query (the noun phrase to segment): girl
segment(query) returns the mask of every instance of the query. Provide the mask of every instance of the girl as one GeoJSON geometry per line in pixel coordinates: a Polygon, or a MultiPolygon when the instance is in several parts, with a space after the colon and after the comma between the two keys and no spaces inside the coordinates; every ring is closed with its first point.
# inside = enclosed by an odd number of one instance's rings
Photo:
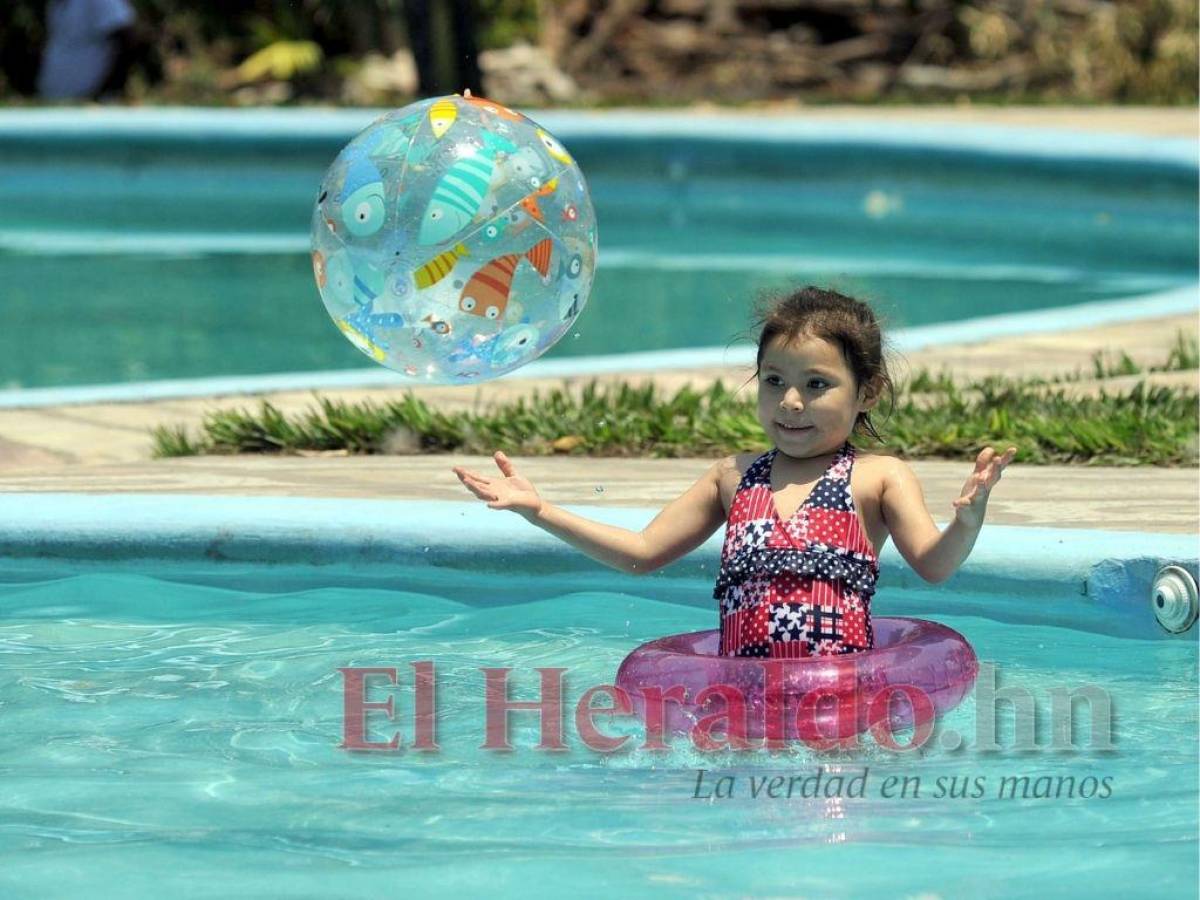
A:
{"type": "Polygon", "coordinates": [[[894,387],[883,358],[880,328],[868,305],[832,291],[808,287],[780,300],[764,317],[757,350],[758,418],[774,448],[764,454],[746,453],[721,459],[639,533],[591,521],[544,501],[501,451],[494,456],[502,477],[488,478],[457,466],[453,470],[463,484],[492,509],[509,509],[602,562],[635,575],[652,572],[700,546],[723,522],[727,526],[714,597],[720,601],[721,655],[795,657],[861,652],[873,646],[870,605],[878,576],[878,550],[890,535],[901,555],[924,580],[944,582],[968,556],[983,524],[989,493],[1017,451],[1011,446],[1000,456],[990,446],[983,449],[954,506],[955,520],[940,533],[928,512],[920,484],[908,464],[894,457],[856,451],[847,439],[855,432],[882,441],[869,416],[886,388],[894,403],[894,387]]]}

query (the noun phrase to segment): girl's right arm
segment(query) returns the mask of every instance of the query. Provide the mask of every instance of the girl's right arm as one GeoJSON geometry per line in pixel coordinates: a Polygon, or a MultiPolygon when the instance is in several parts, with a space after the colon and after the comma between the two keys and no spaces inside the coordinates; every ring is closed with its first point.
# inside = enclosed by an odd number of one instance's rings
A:
{"type": "Polygon", "coordinates": [[[594,559],[628,573],[645,574],[668,564],[699,546],[724,522],[725,516],[719,493],[719,474],[732,459],[719,460],[683,494],[665,507],[644,530],[637,532],[592,521],[542,500],[531,482],[518,474],[510,460],[500,451],[494,458],[504,477],[488,479],[460,467],[452,469],[464,485],[494,509],[510,509],[534,524],[570,544],[594,559]]]}

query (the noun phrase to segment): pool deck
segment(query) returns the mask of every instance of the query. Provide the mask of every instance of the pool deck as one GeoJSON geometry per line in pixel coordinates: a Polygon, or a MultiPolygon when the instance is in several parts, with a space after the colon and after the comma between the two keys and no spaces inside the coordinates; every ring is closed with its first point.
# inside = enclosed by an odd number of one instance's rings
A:
{"type": "MultiPolygon", "coordinates": [[[[495,466],[485,457],[450,454],[354,456],[338,453],[277,457],[245,456],[151,459],[150,427],[161,424],[183,424],[195,430],[208,410],[233,407],[255,408],[263,398],[290,413],[310,407],[314,394],[300,391],[249,396],[197,398],[0,410],[0,492],[150,493],[474,501],[450,470],[460,464],[488,473],[495,466]]],[[[1194,534],[1200,531],[1200,468],[1039,466],[1012,464],[990,502],[989,522],[1000,524],[1194,534]]],[[[1051,375],[1090,371],[1093,352],[1123,350],[1142,366],[1162,365],[1178,330],[1195,335],[1198,321],[1194,315],[1177,315],[1076,330],[947,345],[911,352],[895,362],[897,375],[923,367],[969,377],[992,373],[1051,375]]],[[[551,503],[659,508],[684,491],[710,465],[707,459],[643,459],[560,456],[513,459],[551,503]]],[[[445,410],[481,407],[566,384],[575,391],[590,378],[509,378],[479,386],[413,388],[415,394],[445,410]]],[[[952,504],[972,468],[968,461],[919,460],[912,464],[924,487],[928,507],[937,522],[949,521],[952,504]]],[[[597,380],[642,383],[648,378],[669,392],[688,382],[700,389],[719,378],[732,387],[747,381],[749,368],[727,367],[597,376],[597,380]]],[[[323,395],[338,399],[383,401],[403,395],[395,388],[321,391],[323,395]]],[[[1143,375],[1078,382],[1071,390],[1128,389],[1143,375]]],[[[1149,383],[1198,386],[1198,372],[1191,371],[1150,374],[1149,383]]]]}

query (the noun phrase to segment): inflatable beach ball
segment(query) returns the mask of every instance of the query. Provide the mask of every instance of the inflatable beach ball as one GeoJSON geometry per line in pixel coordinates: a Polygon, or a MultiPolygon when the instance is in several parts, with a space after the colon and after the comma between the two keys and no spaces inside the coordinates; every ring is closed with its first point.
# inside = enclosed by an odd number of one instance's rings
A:
{"type": "Polygon", "coordinates": [[[312,261],[317,284],[326,309],[346,338],[370,358],[419,382],[469,384],[503,375],[540,356],[567,332],[587,301],[598,251],[595,217],[583,174],[562,144],[531,120],[499,104],[467,95],[424,100],[383,116],[355,137],[339,154],[323,180],[312,218],[312,261]]]}

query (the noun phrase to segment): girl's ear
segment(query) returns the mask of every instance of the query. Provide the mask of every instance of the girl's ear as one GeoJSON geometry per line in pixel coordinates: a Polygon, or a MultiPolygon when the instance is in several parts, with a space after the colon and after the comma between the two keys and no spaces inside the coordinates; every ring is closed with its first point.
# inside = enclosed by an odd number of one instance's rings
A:
{"type": "Polygon", "coordinates": [[[864,411],[871,409],[877,404],[881,396],[882,390],[882,380],[877,376],[860,386],[859,394],[859,402],[864,411]]]}

